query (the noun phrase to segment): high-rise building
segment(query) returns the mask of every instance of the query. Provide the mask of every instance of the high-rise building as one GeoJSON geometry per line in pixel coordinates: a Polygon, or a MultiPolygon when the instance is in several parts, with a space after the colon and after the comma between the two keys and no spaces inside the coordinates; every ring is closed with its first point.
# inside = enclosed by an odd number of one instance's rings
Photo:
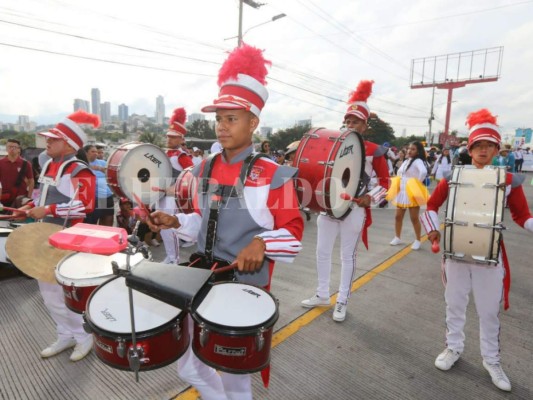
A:
{"type": "Polygon", "coordinates": [[[127,121],[128,119],[128,106],[124,104],[120,104],[118,107],[118,114],[120,121],[127,121]]]}
{"type": "Polygon", "coordinates": [[[110,102],[105,102],[100,105],[100,113],[101,119],[103,123],[110,122],[111,120],[111,106],[110,102]]]}
{"type": "Polygon", "coordinates": [[[300,120],[296,122],[296,126],[311,126],[312,124],[312,119],[303,119],[305,120],[300,120]]]}
{"type": "Polygon", "coordinates": [[[205,115],[200,113],[193,113],[189,115],[188,116],[187,121],[188,123],[192,123],[196,121],[201,121],[205,120],[205,115]]]}
{"type": "Polygon", "coordinates": [[[269,138],[271,136],[273,129],[272,127],[264,126],[263,125],[260,129],[260,135],[263,137],[269,138]]]}
{"type": "Polygon", "coordinates": [[[92,113],[101,116],[100,103],[100,92],[98,88],[93,88],[91,91],[91,97],[92,113]]]}
{"type": "Polygon", "coordinates": [[[82,99],[74,99],[74,111],[82,110],[85,111],[89,113],[90,111],[90,102],[82,99]]]}
{"type": "Polygon", "coordinates": [[[163,96],[159,95],[156,99],[156,103],[155,122],[158,124],[162,125],[164,124],[165,116],[165,107],[164,100],[163,96]]]}

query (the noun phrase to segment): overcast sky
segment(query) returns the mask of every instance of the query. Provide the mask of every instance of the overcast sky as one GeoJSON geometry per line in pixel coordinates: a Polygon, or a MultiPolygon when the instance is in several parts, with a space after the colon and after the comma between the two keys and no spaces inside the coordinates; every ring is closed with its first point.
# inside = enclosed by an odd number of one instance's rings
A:
{"type": "MultiPolygon", "coordinates": [[[[422,135],[427,131],[433,89],[410,89],[411,61],[420,58],[504,46],[500,78],[497,82],[473,84],[454,91],[451,128],[466,132],[464,121],[469,112],[485,107],[499,116],[499,123],[507,135],[519,127],[533,127],[533,1],[507,0],[380,0],[376,1],[342,0],[264,0],[267,4],[258,9],[244,5],[244,41],[265,50],[265,57],[273,62],[269,75],[270,98],[262,114],[262,125],[285,129],[299,120],[312,118],[314,126],[339,128],[349,94],[361,79],[375,79],[374,92],[368,102],[370,108],[393,127],[398,137],[405,129],[408,134],[422,135]],[[284,12],[288,17],[257,26],[284,12]]],[[[238,0],[153,0],[149,2],[132,0],[3,0],[0,4],[0,122],[14,122],[17,115],[28,115],[37,123],[53,123],[71,112],[74,98],[90,99],[91,88],[100,88],[102,102],[110,101],[115,115],[119,104],[128,104],[130,113],[155,115],[155,97],[164,95],[167,115],[177,106],[183,106],[192,114],[214,99],[217,93],[216,78],[220,65],[237,42],[236,38],[238,23],[238,0]]],[[[435,90],[433,132],[444,129],[446,90],[435,90]]],[[[488,57],[485,75],[497,74],[497,57],[488,57]]],[[[475,75],[484,59],[476,58],[474,68],[475,75]]],[[[460,75],[469,63],[467,59],[462,61],[460,75]]]]}

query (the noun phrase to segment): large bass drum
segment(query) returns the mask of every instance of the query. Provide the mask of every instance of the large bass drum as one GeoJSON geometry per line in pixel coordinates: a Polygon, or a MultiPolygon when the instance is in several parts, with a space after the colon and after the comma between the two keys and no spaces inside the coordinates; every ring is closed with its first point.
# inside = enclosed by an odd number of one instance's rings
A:
{"type": "Polygon", "coordinates": [[[363,139],[357,132],[348,130],[337,131],[321,128],[310,131],[304,135],[297,149],[293,162],[293,166],[299,169],[296,189],[301,207],[307,207],[313,211],[319,212],[323,211],[333,218],[342,219],[350,212],[353,202],[341,198],[341,194],[346,193],[351,197],[357,197],[364,188],[364,173],[365,151],[363,139]]]}
{"type": "Polygon", "coordinates": [[[446,210],[444,238],[444,256],[453,259],[473,262],[497,264],[499,258],[501,234],[503,227],[506,179],[506,169],[491,166],[480,169],[470,166],[455,166],[452,172],[452,177],[448,184],[450,188],[446,210]]]}
{"type": "Polygon", "coordinates": [[[164,191],[156,190],[152,188],[166,188],[171,185],[172,177],[172,167],[170,161],[162,149],[152,144],[144,143],[133,142],[124,144],[119,147],[110,155],[106,171],[106,178],[109,186],[115,195],[128,198],[133,201],[135,193],[144,204],[153,204],[164,195],[164,191]]]}

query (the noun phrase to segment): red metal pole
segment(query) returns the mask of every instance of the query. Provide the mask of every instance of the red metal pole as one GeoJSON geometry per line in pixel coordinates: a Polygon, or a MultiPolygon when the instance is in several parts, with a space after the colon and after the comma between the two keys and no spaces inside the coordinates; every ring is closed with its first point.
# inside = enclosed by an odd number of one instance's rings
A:
{"type": "Polygon", "coordinates": [[[449,129],[451,113],[451,108],[453,91],[453,87],[448,87],[448,92],[447,107],[446,111],[445,128],[444,132],[446,136],[447,135],[449,134],[449,129]]]}

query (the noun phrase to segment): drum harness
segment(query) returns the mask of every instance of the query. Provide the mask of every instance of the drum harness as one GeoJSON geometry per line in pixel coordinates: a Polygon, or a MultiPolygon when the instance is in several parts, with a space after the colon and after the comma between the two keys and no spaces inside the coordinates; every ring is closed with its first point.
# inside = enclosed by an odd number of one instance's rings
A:
{"type": "MultiPolygon", "coordinates": [[[[219,212],[221,208],[229,198],[243,198],[243,192],[246,179],[250,172],[251,168],[259,158],[265,157],[263,153],[254,154],[250,154],[243,162],[238,180],[235,185],[223,185],[210,183],[213,167],[220,153],[212,154],[207,160],[203,170],[208,172],[202,178],[199,194],[205,195],[210,194],[209,215],[207,224],[206,241],[204,253],[195,253],[190,256],[191,266],[201,268],[208,269],[214,267],[221,267],[231,264],[226,260],[222,260],[214,257],[213,250],[217,236],[219,212]]],[[[216,281],[225,281],[236,279],[232,271],[216,275],[216,281]]]]}

